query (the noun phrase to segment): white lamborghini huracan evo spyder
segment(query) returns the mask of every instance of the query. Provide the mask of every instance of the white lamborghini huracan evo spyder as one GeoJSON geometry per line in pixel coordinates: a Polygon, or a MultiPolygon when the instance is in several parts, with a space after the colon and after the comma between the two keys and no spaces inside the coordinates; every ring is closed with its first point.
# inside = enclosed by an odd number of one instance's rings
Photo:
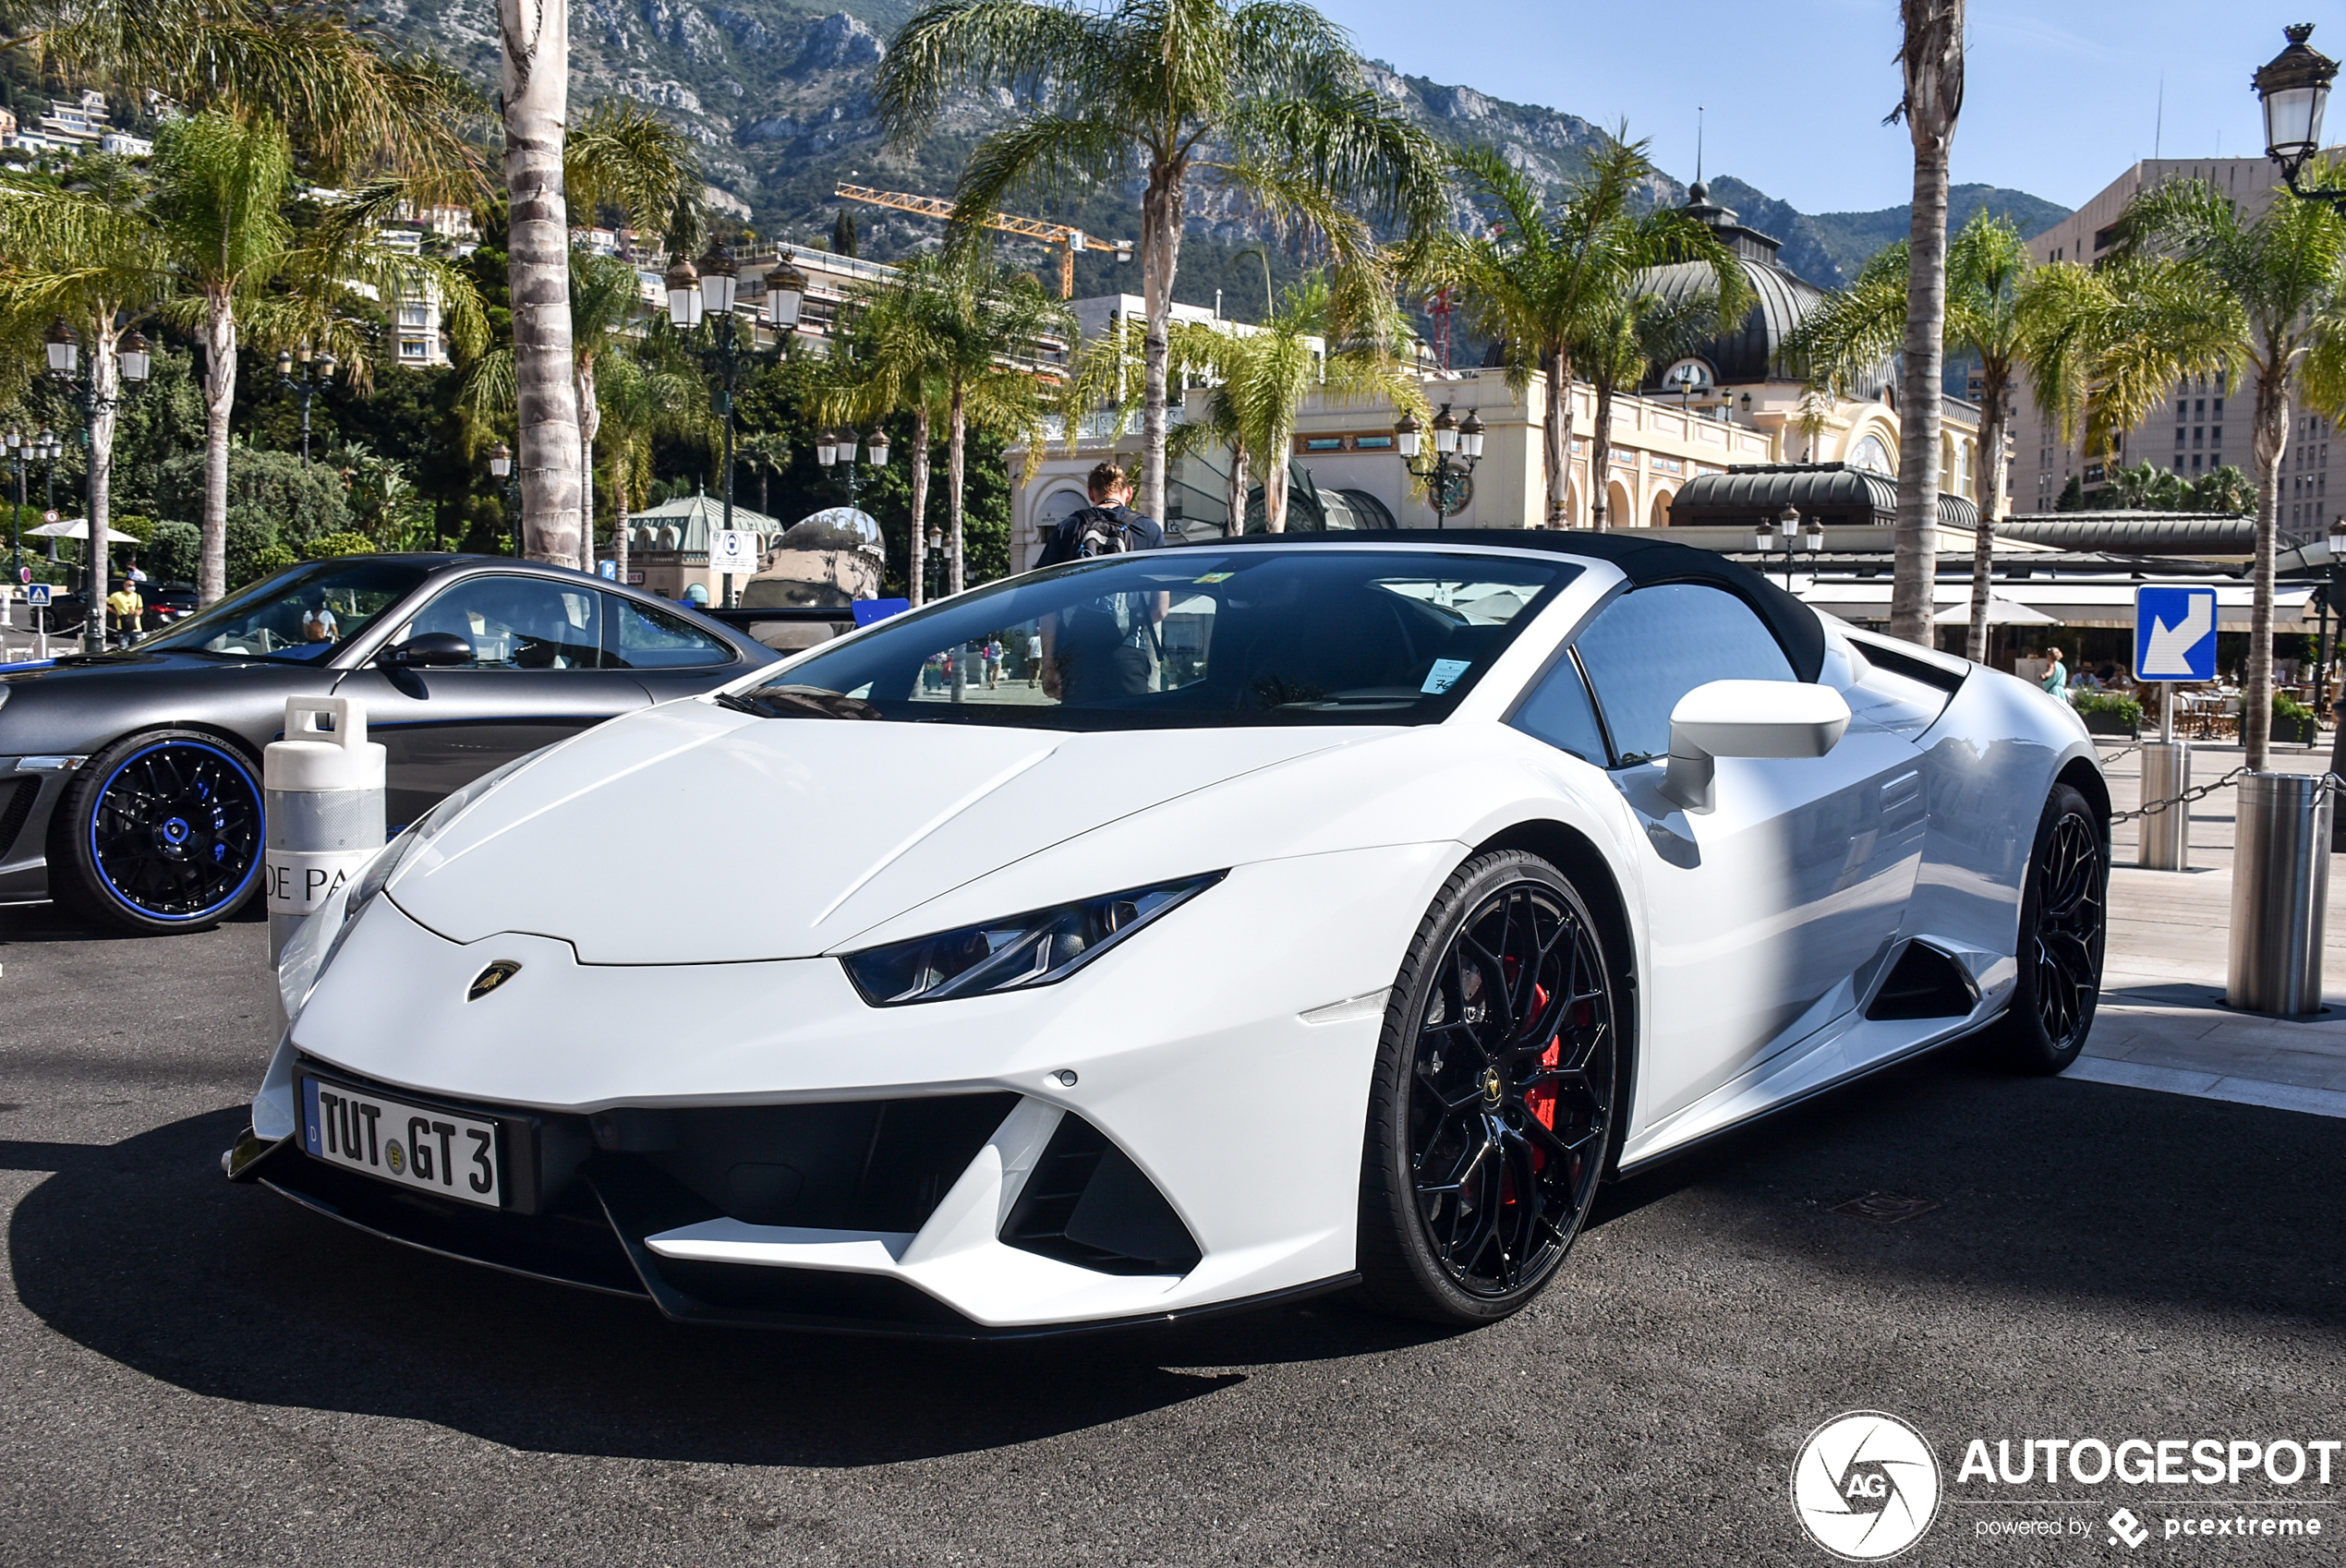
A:
{"type": "Polygon", "coordinates": [[[481,778],[403,834],[289,946],[279,979],[289,1023],[226,1169],[392,1240],[530,1275],[647,1298],[678,1320],[967,1336],[1022,1334],[1168,1318],[1352,1285],[1392,1310],[1467,1325],[1518,1309],[1561,1266],[1603,1177],[1958,1036],[1987,1031],[2014,1067],[2050,1073],[2074,1058],[2092,1021],[2101,973],[2109,800],[2088,736],[2066,705],[2006,675],[1841,625],[1717,555],[1633,534],[1287,535],[1111,557],[1021,575],[879,623],[719,689],[607,722],[481,778]]]}

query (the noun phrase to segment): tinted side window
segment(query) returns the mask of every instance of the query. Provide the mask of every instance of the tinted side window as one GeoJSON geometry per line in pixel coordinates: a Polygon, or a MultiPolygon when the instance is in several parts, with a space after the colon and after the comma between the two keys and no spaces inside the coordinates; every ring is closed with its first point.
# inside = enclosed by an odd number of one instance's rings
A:
{"type": "Polygon", "coordinates": [[[1532,736],[1602,767],[1607,766],[1606,747],[1582,675],[1570,654],[1561,657],[1518,708],[1510,723],[1532,736]]]}
{"type": "Polygon", "coordinates": [[[1796,675],[1778,644],[1752,610],[1728,592],[1701,585],[1668,584],[1636,590],[1607,607],[1575,643],[1602,710],[1620,764],[1667,754],[1670,714],[1681,697],[1699,685],[1723,679],[1795,681],[1796,675]]]}
{"type": "Polygon", "coordinates": [[[736,656],[731,647],[675,614],[615,595],[605,595],[608,607],[603,667],[643,669],[709,666],[732,662],[736,656]]]}
{"type": "Polygon", "coordinates": [[[593,669],[598,661],[599,593],[538,578],[490,575],[462,582],[435,597],[393,637],[395,642],[429,633],[452,633],[466,639],[474,650],[473,669],[593,669]]]}

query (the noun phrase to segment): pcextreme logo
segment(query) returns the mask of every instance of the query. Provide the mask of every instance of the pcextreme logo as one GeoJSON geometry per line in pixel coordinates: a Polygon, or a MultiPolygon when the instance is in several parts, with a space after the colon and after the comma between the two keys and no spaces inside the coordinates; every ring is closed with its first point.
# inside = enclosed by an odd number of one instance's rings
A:
{"type": "Polygon", "coordinates": [[[1811,1538],[1830,1553],[1848,1561],[1869,1562],[1890,1558],[1918,1541],[1935,1517],[1941,1493],[1941,1471],[1929,1446],[1916,1429],[1896,1417],[1874,1411],[1854,1411],[1829,1419],[1809,1434],[1796,1458],[1791,1487],[1794,1510],[1811,1538]]]}

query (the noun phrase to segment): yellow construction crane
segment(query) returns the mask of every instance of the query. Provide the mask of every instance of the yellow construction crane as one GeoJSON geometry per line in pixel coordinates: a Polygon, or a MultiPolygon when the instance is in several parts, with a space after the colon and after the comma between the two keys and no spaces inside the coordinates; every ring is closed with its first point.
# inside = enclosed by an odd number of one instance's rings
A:
{"type": "MultiPolygon", "coordinates": [[[[1059,255],[1059,292],[1061,299],[1071,298],[1073,291],[1073,261],[1077,250],[1113,252],[1120,262],[1131,259],[1131,240],[1105,240],[1068,225],[998,212],[986,219],[984,226],[1037,239],[1058,248],[1059,255]]],[[[874,188],[842,182],[836,187],[837,197],[948,220],[954,213],[954,203],[949,199],[874,188]]]]}

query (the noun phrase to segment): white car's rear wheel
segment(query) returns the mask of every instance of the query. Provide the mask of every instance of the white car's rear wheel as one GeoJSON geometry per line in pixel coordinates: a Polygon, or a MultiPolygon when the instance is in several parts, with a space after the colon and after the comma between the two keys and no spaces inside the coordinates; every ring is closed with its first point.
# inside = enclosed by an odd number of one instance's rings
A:
{"type": "Polygon", "coordinates": [[[1473,858],[1450,877],[1414,936],[1389,1003],[1369,1104],[1358,1260],[1366,1294],[1384,1309],[1447,1324],[1469,1325],[1505,1318],[1526,1304],[1557,1270],[1587,1216],[1608,1152],[1619,1063],[1610,975],[1588,906],[1554,866],[1526,851],[1502,851],[1473,858]]]}

